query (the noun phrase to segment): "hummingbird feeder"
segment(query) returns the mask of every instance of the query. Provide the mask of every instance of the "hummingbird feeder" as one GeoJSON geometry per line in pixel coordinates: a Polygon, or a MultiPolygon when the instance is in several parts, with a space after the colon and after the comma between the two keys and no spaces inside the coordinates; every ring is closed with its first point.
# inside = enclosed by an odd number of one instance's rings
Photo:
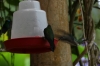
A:
{"type": "MultiPolygon", "coordinates": [[[[19,10],[15,12],[14,11],[13,17],[13,21],[11,33],[11,39],[8,40],[4,42],[6,50],[6,51],[16,53],[40,53],[47,52],[51,51],[50,46],[50,45],[46,39],[44,37],[43,39],[44,35],[43,30],[47,27],[48,23],[47,24],[46,12],[43,10],[41,10],[40,5],[41,4],[37,1],[26,0],[19,3],[19,10]]],[[[55,46],[58,40],[55,39],[55,41],[54,39],[55,46]]]]}

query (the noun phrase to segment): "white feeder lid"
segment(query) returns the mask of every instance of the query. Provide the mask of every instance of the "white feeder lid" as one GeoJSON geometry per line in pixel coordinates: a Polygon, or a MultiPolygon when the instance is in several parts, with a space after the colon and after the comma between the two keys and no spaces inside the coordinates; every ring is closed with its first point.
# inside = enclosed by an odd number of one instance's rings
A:
{"type": "Polygon", "coordinates": [[[26,0],[19,3],[19,10],[22,9],[35,9],[40,10],[40,3],[39,2],[34,0],[35,1],[28,0],[26,0]]]}
{"type": "Polygon", "coordinates": [[[13,21],[11,35],[11,39],[16,38],[29,37],[33,37],[38,36],[43,37],[44,35],[43,31],[47,26],[48,25],[47,21],[46,12],[45,11],[40,9],[40,3],[37,1],[33,1],[29,0],[27,1],[23,1],[19,3],[19,11],[18,9],[15,13],[14,11],[13,17],[13,21]]]}

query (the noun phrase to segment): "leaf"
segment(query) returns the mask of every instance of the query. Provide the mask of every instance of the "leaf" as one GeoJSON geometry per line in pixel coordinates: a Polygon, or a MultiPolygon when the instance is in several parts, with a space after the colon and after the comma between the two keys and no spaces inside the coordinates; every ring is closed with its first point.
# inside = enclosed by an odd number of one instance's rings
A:
{"type": "Polygon", "coordinates": [[[97,0],[95,0],[94,3],[94,4],[99,1],[97,0]]]}
{"type": "Polygon", "coordinates": [[[6,0],[7,3],[11,5],[18,6],[18,5],[20,1],[18,0],[6,0]]]}
{"type": "Polygon", "coordinates": [[[72,62],[74,62],[77,57],[75,54],[72,54],[72,62]]]}
{"type": "Polygon", "coordinates": [[[96,6],[92,6],[95,7],[93,8],[100,9],[100,7],[96,6]]]}
{"type": "Polygon", "coordinates": [[[78,18],[78,17],[77,15],[74,19],[75,22],[78,18]]]}
{"type": "MultiPolygon", "coordinates": [[[[74,46],[70,49],[72,50],[72,54],[78,55],[77,54],[76,46],[74,46]]],[[[84,49],[84,46],[80,45],[78,45],[79,54],[80,53],[82,53],[84,49]]]]}
{"type": "Polygon", "coordinates": [[[98,23],[97,23],[95,28],[96,28],[100,29],[100,19],[98,23]]]}

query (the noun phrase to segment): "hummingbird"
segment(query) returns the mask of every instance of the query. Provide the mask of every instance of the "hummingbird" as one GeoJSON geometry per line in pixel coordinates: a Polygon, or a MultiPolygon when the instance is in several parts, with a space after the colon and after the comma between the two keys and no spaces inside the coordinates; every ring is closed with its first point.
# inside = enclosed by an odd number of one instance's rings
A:
{"type": "Polygon", "coordinates": [[[11,30],[11,27],[12,21],[7,19],[3,25],[0,31],[0,35],[3,34],[5,34],[10,28],[11,30]]]}
{"type": "Polygon", "coordinates": [[[54,35],[51,25],[48,25],[44,30],[44,35],[45,39],[49,42],[51,50],[52,51],[54,52],[55,48],[54,39],[54,35]]]}
{"type": "Polygon", "coordinates": [[[67,33],[66,35],[59,38],[59,40],[66,42],[67,42],[72,46],[77,46],[78,44],[77,40],[70,34],[67,33]]]}

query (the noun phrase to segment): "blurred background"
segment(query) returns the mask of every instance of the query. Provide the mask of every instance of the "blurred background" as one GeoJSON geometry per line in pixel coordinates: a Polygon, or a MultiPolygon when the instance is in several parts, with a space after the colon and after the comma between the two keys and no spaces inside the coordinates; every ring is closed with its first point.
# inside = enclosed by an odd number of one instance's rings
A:
{"type": "MultiPolygon", "coordinates": [[[[12,20],[13,15],[13,11],[14,12],[18,10],[18,5],[20,1],[23,1],[21,0],[0,0],[0,30],[5,22],[5,20],[12,20]]],[[[10,52],[3,52],[4,46],[3,42],[6,40],[10,39],[11,34],[10,30],[4,34],[1,34],[0,32],[0,52],[1,50],[0,55],[0,66],[11,66],[11,63],[12,57],[10,52]]],[[[95,42],[98,46],[100,50],[100,7],[99,9],[100,5],[100,2],[98,2],[93,5],[99,8],[93,8],[92,11],[92,16],[95,23],[94,22],[95,26],[96,36],[95,42]]],[[[80,37],[81,38],[83,33],[82,32],[82,19],[80,9],[78,9],[76,15],[76,17],[74,21],[74,25],[75,29],[74,27],[76,39],[80,41],[80,37]]],[[[14,59],[14,66],[30,66],[30,55],[28,54],[17,54],[16,52],[14,59]]],[[[83,51],[84,47],[85,46],[80,45],[78,46],[79,52],[80,53],[83,51]]],[[[84,64],[84,65],[84,66],[88,66],[86,65],[85,64],[87,64],[87,60],[85,57],[85,60],[83,56],[82,60],[84,64]]],[[[74,61],[77,57],[73,52],[72,54],[72,59],[73,63],[74,61]]],[[[84,56],[86,57],[88,55],[84,56]]],[[[78,65],[79,64],[75,65],[78,66],[78,65]]]]}
{"type": "MultiPolygon", "coordinates": [[[[2,34],[0,33],[0,66],[12,66],[12,61],[14,65],[15,66],[30,66],[30,55],[28,54],[17,54],[17,52],[14,56],[14,57],[13,59],[11,54],[13,53],[7,52],[3,52],[4,50],[3,49],[5,48],[3,42],[6,40],[10,39],[10,34],[11,36],[10,30],[8,31],[4,34],[2,34]],[[14,63],[13,61],[14,58],[14,63]]],[[[1,29],[1,28],[4,24],[6,20],[12,20],[13,12],[14,12],[18,9],[18,5],[20,1],[23,1],[21,0],[0,0],[0,32],[2,32],[1,29]]]]}

